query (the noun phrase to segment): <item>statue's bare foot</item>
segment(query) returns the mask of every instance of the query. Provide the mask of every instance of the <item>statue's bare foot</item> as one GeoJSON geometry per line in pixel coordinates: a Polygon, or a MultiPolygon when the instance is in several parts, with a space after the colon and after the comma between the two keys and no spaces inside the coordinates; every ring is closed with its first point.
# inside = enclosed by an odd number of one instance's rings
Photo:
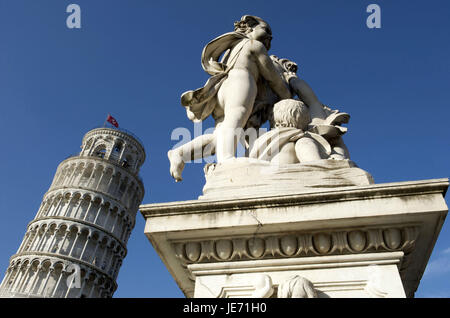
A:
{"type": "Polygon", "coordinates": [[[168,153],[168,157],[170,162],[170,173],[175,180],[177,182],[182,181],[182,172],[184,168],[185,164],[182,157],[178,152],[174,150],[170,150],[168,153]]]}

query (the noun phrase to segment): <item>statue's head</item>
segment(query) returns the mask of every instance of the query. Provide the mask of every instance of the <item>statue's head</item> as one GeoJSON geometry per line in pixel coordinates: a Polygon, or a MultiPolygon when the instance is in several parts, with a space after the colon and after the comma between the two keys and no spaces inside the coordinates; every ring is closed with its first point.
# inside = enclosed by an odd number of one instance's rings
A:
{"type": "Polygon", "coordinates": [[[311,120],[309,110],[307,106],[302,102],[298,100],[290,99],[284,99],[275,104],[273,110],[273,119],[276,127],[291,127],[300,129],[306,131],[309,124],[311,120]]]}
{"type": "Polygon", "coordinates": [[[271,29],[268,23],[258,17],[249,15],[246,15],[241,18],[241,20],[234,23],[234,31],[240,33],[244,34],[250,38],[257,40],[261,42],[265,45],[266,49],[269,50],[271,45],[272,33],[271,29]]]}

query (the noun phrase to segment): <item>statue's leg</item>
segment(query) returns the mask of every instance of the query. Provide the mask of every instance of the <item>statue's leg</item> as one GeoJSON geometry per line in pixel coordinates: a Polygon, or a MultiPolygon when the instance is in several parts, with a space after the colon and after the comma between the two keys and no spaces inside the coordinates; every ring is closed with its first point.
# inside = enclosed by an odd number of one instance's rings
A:
{"type": "Polygon", "coordinates": [[[218,125],[215,132],[216,138],[216,148],[217,162],[220,163],[224,161],[235,157],[238,141],[243,132],[243,128],[251,114],[254,101],[256,96],[257,88],[256,84],[251,74],[246,71],[240,70],[232,70],[224,83],[218,93],[218,101],[223,107],[225,115],[222,124],[218,125]]]}
{"type": "Polygon", "coordinates": [[[333,159],[350,159],[350,155],[348,149],[344,143],[342,137],[338,137],[338,138],[333,139],[330,143],[332,147],[332,153],[330,157],[333,159]]]}
{"type": "Polygon", "coordinates": [[[197,159],[200,159],[210,155],[213,155],[215,151],[215,138],[214,134],[206,134],[197,137],[191,141],[179,147],[168,152],[168,157],[170,161],[170,173],[177,183],[182,180],[182,172],[184,168],[186,162],[197,159]]]}
{"type": "Polygon", "coordinates": [[[309,138],[305,137],[300,139],[296,142],[295,149],[296,154],[298,159],[301,163],[319,160],[322,159],[320,154],[320,150],[319,146],[316,141],[315,141],[311,138],[309,138]]]}

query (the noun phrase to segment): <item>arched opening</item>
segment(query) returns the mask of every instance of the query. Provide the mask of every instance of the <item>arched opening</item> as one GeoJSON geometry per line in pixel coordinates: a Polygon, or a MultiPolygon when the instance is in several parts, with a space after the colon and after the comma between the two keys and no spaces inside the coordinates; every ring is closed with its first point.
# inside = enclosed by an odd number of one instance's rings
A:
{"type": "Polygon", "coordinates": [[[113,159],[118,160],[123,150],[123,142],[121,141],[117,141],[113,147],[112,150],[111,155],[111,159],[113,159]]]}
{"type": "Polygon", "coordinates": [[[97,146],[93,153],[94,156],[101,158],[105,158],[106,154],[106,146],[102,144],[102,145],[97,146]]]}
{"type": "Polygon", "coordinates": [[[53,265],[54,270],[52,274],[50,276],[46,286],[45,287],[41,293],[47,297],[57,297],[62,295],[63,291],[66,287],[66,285],[63,281],[64,278],[59,279],[62,274],[64,268],[64,264],[61,262],[57,262],[57,263],[53,265]]]}
{"type": "Polygon", "coordinates": [[[119,184],[120,184],[121,174],[122,173],[118,172],[113,176],[113,179],[110,186],[108,190],[108,193],[114,196],[118,190],[119,184]]]}
{"type": "Polygon", "coordinates": [[[116,237],[120,237],[121,231],[122,233],[124,214],[125,216],[125,212],[124,210],[120,210],[122,211],[118,212],[118,215],[116,223],[114,224],[114,228],[112,231],[112,232],[116,237]]]}
{"type": "Polygon", "coordinates": [[[104,168],[102,165],[97,165],[94,170],[94,171],[93,175],[88,186],[94,188],[96,188],[98,185],[102,176],[104,168]]]}
{"type": "Polygon", "coordinates": [[[77,185],[81,178],[85,164],[86,163],[82,162],[77,165],[74,177],[72,183],[73,184],[77,185]]]}
{"type": "Polygon", "coordinates": [[[121,198],[125,191],[127,187],[128,181],[128,177],[125,177],[123,181],[121,182],[118,193],[119,197],[121,198]]]}
{"type": "Polygon", "coordinates": [[[75,193],[70,201],[69,205],[67,208],[67,217],[76,218],[76,217],[79,212],[79,206],[81,203],[81,194],[79,193],[75,193]]]}
{"type": "Polygon", "coordinates": [[[129,209],[133,198],[133,193],[135,190],[135,186],[133,182],[132,182],[128,188],[127,193],[124,200],[124,203],[129,209]]]}
{"type": "Polygon", "coordinates": [[[110,167],[108,167],[101,178],[99,183],[97,189],[102,192],[107,192],[108,190],[107,188],[111,180],[113,172],[113,169],[110,167]]]}
{"type": "Polygon", "coordinates": [[[74,243],[74,247],[72,248],[72,252],[70,256],[72,257],[81,259],[83,253],[88,242],[89,232],[88,228],[84,228],[80,230],[80,233],[77,233],[78,237],[74,243]]]}
{"type": "Polygon", "coordinates": [[[99,238],[99,234],[98,232],[94,232],[87,237],[87,241],[85,241],[84,250],[81,255],[80,259],[88,262],[92,261],[94,257],[94,252],[98,243],[99,238]]]}
{"type": "Polygon", "coordinates": [[[84,154],[88,153],[91,147],[93,142],[93,138],[90,138],[85,144],[83,148],[83,154],[84,154]]]}
{"type": "Polygon", "coordinates": [[[56,211],[56,215],[61,216],[68,216],[67,213],[70,212],[70,206],[72,202],[71,193],[67,193],[65,194],[64,194],[63,198],[59,211],[56,211]]]}
{"type": "Polygon", "coordinates": [[[85,186],[88,184],[89,178],[90,178],[94,168],[94,166],[92,163],[87,166],[82,174],[81,178],[80,179],[80,184],[81,186],[85,186]]]}
{"type": "Polygon", "coordinates": [[[129,154],[127,155],[126,155],[124,159],[123,159],[121,163],[122,167],[126,168],[127,169],[131,169],[133,167],[134,161],[133,156],[129,154]]]}
{"type": "Polygon", "coordinates": [[[91,210],[87,216],[87,220],[92,223],[98,224],[99,222],[100,217],[101,219],[102,210],[104,210],[104,204],[102,204],[102,199],[98,197],[94,198],[91,210]]]}

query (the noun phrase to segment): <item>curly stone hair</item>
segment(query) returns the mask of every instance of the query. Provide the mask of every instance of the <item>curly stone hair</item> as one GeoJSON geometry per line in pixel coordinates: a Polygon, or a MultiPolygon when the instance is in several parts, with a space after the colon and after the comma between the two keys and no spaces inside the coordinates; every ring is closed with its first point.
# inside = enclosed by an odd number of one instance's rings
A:
{"type": "Polygon", "coordinates": [[[307,106],[302,102],[298,100],[290,99],[286,99],[280,101],[274,105],[273,112],[273,119],[276,127],[292,127],[300,129],[304,131],[307,130],[308,125],[311,120],[309,110],[307,106]]]}
{"type": "Polygon", "coordinates": [[[240,18],[242,19],[239,21],[234,22],[234,31],[239,33],[246,34],[247,34],[253,31],[253,27],[257,25],[262,24],[268,25],[265,21],[258,17],[249,15],[246,15],[240,18]]]}

